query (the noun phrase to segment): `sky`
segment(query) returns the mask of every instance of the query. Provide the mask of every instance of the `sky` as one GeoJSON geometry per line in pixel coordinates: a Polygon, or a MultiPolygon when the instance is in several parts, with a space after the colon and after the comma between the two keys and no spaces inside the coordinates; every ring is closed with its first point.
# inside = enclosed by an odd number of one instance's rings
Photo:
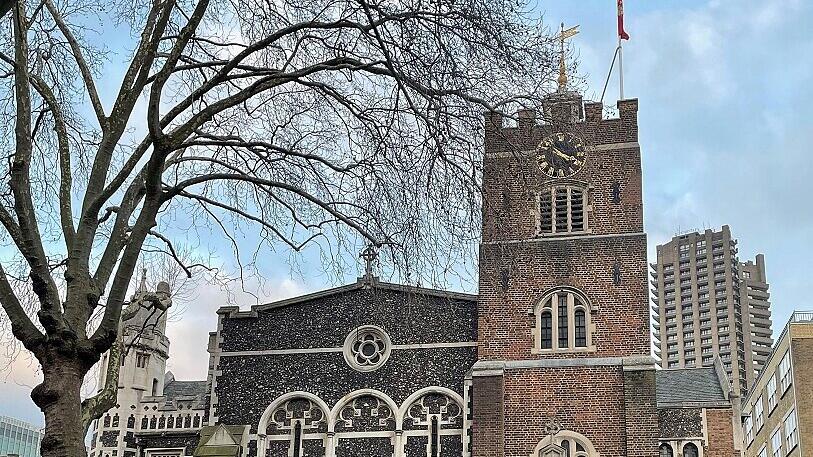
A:
{"type": "MultiPolygon", "coordinates": [[[[813,206],[807,196],[813,193],[813,90],[810,83],[813,78],[813,2],[798,0],[626,0],[626,30],[631,36],[623,51],[625,97],[639,99],[639,134],[643,157],[645,220],[651,262],[657,244],[664,243],[677,233],[729,225],[737,240],[741,262],[764,253],[770,290],[775,334],[779,334],[793,309],[813,309],[813,300],[806,287],[811,280],[808,265],[813,252],[810,236],[813,225],[813,206]]],[[[599,99],[616,43],[615,0],[541,0],[533,6],[533,14],[542,15],[549,26],[580,24],[580,34],[571,42],[579,60],[579,71],[587,76],[586,99],[599,99]]],[[[178,379],[205,379],[207,362],[206,343],[209,331],[216,330],[216,310],[227,298],[220,288],[201,283],[185,302],[176,304],[185,311],[169,323],[167,333],[172,342],[168,367],[178,379]]],[[[288,258],[272,252],[263,264],[266,283],[253,291],[264,302],[334,286],[311,255],[302,260],[299,268],[292,269],[288,258]]],[[[43,419],[28,395],[38,379],[36,363],[24,355],[9,360],[7,347],[0,346],[0,413],[42,425],[43,419]]],[[[604,103],[613,104],[618,97],[617,73],[610,81],[604,103]]],[[[240,294],[234,300],[247,307],[259,299],[240,294]]],[[[100,85],[112,97],[113,85],[100,85]]],[[[120,74],[122,68],[110,67],[111,75],[120,74]]],[[[357,274],[354,270],[345,275],[349,281],[357,274]]],[[[476,283],[462,287],[474,292],[476,283]]],[[[114,76],[101,81],[117,81],[114,76]]]]}

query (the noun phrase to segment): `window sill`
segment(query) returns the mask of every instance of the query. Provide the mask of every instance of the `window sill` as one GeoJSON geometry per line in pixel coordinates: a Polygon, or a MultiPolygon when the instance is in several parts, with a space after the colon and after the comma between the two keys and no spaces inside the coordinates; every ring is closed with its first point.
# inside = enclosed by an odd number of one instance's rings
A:
{"type": "Polygon", "coordinates": [[[594,345],[590,345],[590,346],[582,348],[553,349],[541,349],[533,348],[531,351],[532,354],[537,355],[544,355],[553,354],[557,355],[562,354],[580,354],[587,353],[596,352],[596,348],[594,345]]]}
{"type": "Polygon", "coordinates": [[[565,232],[545,233],[541,233],[537,232],[537,238],[551,238],[556,237],[573,236],[588,235],[592,234],[592,229],[587,229],[589,230],[574,232],[565,232]]]}

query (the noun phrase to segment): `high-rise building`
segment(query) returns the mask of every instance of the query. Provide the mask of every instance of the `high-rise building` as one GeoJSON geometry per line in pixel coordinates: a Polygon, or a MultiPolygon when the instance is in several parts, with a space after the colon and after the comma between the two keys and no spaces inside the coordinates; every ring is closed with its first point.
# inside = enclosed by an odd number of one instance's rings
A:
{"type": "Polygon", "coordinates": [[[751,391],[742,402],[742,422],[744,433],[745,457],[784,456],[792,457],[813,455],[813,311],[797,311],[792,314],[775,347],[766,359],[764,368],[755,381],[751,391]]]}
{"type": "Polygon", "coordinates": [[[745,395],[767,359],[772,344],[769,295],[763,254],[757,255],[756,261],[739,262],[736,239],[732,238],[730,228],[725,224],[720,231],[707,230],[679,235],[666,244],[657,247],[657,262],[651,265],[651,280],[653,296],[655,354],[659,357],[663,368],[712,366],[716,355],[721,358],[736,394],[745,395]]]}
{"type": "Polygon", "coordinates": [[[771,352],[773,342],[771,314],[764,256],[759,253],[754,261],[749,260],[740,264],[740,298],[743,310],[747,310],[747,313],[743,312],[744,325],[751,330],[744,334],[745,347],[752,350],[746,350],[746,368],[751,365],[753,376],[747,376],[749,388],[763,368],[771,352]]]}
{"type": "Polygon", "coordinates": [[[42,434],[41,428],[17,419],[9,418],[11,417],[0,416],[0,457],[12,456],[27,457],[34,457],[39,456],[39,451],[42,434]]]}

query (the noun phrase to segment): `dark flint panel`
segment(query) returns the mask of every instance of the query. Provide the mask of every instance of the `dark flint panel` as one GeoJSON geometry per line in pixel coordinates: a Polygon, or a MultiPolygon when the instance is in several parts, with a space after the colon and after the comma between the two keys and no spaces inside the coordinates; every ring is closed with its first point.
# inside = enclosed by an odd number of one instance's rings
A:
{"type": "Polygon", "coordinates": [[[394,446],[392,445],[391,438],[381,437],[371,438],[338,439],[338,443],[336,453],[336,457],[389,457],[393,456],[394,450],[394,446]]]}
{"type": "Polygon", "coordinates": [[[436,343],[462,341],[476,341],[477,335],[476,320],[476,302],[437,296],[420,295],[399,291],[373,288],[354,290],[314,299],[310,301],[259,311],[257,317],[222,318],[221,347],[224,351],[236,351],[328,347],[341,347],[348,334],[357,327],[368,324],[380,326],[386,331],[394,344],[436,343]]]}
{"type": "Polygon", "coordinates": [[[381,391],[391,397],[400,407],[409,395],[424,387],[439,386],[449,388],[462,396],[464,377],[476,360],[476,347],[471,347],[457,348],[440,348],[413,350],[395,350],[383,366],[376,371],[361,373],[348,366],[341,353],[294,354],[266,356],[244,356],[224,357],[220,358],[220,375],[216,386],[218,402],[216,411],[220,422],[227,424],[249,424],[254,432],[262,414],[269,404],[282,394],[293,391],[306,391],[318,396],[332,408],[342,397],[355,390],[369,388],[381,391]]]}
{"type": "Polygon", "coordinates": [[[660,437],[665,439],[672,438],[676,438],[695,437],[703,435],[703,414],[701,408],[670,408],[666,409],[659,409],[660,437]]]}

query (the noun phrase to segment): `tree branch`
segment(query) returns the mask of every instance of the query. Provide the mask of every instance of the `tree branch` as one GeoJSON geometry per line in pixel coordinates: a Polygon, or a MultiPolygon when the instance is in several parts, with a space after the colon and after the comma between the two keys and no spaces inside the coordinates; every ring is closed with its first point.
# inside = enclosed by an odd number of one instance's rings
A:
{"type": "Polygon", "coordinates": [[[62,34],[68,42],[84,83],[88,95],[100,126],[105,131],[107,127],[107,118],[96,88],[94,79],[91,71],[85,59],[80,45],[52,0],[44,0],[44,4],[53,18],[57,26],[62,34]]]}

